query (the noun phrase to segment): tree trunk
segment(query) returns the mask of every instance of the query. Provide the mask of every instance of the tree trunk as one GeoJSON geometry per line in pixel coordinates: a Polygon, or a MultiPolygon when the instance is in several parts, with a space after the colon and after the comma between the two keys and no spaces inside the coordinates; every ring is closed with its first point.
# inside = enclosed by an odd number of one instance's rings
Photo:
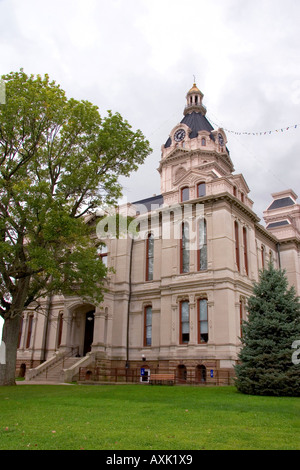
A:
{"type": "Polygon", "coordinates": [[[0,386],[7,386],[16,385],[15,379],[16,363],[17,352],[18,344],[19,332],[21,317],[18,315],[14,317],[6,319],[3,326],[2,342],[4,342],[6,350],[5,364],[0,364],[0,386]]]}

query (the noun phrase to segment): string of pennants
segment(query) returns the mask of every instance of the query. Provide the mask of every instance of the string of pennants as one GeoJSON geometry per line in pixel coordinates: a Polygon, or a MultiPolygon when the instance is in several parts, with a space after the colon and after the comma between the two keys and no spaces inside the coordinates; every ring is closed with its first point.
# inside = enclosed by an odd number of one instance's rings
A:
{"type": "Polygon", "coordinates": [[[291,129],[297,129],[298,125],[297,123],[296,125],[290,126],[286,128],[283,128],[271,131],[257,132],[239,132],[226,129],[223,129],[227,132],[232,133],[236,135],[252,135],[256,136],[260,135],[269,135],[273,133],[276,133],[285,132],[291,129]]]}
{"type": "MultiPolygon", "coordinates": [[[[268,131],[252,132],[247,131],[243,132],[235,131],[229,129],[223,128],[225,132],[230,133],[237,135],[259,136],[265,135],[269,135],[273,133],[281,133],[294,129],[300,128],[300,124],[295,124],[290,126],[268,131]]],[[[219,127],[220,126],[211,120],[209,121],[213,123],[213,124],[219,127]]]]}

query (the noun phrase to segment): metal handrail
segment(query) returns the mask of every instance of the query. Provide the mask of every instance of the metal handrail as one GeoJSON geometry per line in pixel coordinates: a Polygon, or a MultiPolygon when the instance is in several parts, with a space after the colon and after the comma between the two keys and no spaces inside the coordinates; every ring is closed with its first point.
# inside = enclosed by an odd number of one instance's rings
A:
{"type": "Polygon", "coordinates": [[[62,363],[64,369],[64,365],[65,359],[66,359],[70,357],[76,357],[75,352],[78,354],[79,352],[79,346],[78,346],[71,348],[71,351],[70,351],[63,356],[63,361],[62,363]]]}

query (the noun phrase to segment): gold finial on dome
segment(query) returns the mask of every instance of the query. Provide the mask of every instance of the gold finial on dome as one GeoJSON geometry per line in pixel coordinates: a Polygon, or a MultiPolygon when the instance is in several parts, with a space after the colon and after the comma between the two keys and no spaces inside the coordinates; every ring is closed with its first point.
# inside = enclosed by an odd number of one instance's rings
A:
{"type": "Polygon", "coordinates": [[[198,88],[195,82],[194,82],[193,86],[188,93],[201,93],[201,92],[198,88]]]}
{"type": "Polygon", "coordinates": [[[206,113],[206,108],[203,106],[202,101],[204,96],[202,92],[197,88],[195,77],[194,78],[194,82],[192,87],[187,94],[186,99],[187,97],[187,104],[184,111],[184,115],[189,114],[193,112],[199,112],[203,115],[207,114],[206,113]]]}

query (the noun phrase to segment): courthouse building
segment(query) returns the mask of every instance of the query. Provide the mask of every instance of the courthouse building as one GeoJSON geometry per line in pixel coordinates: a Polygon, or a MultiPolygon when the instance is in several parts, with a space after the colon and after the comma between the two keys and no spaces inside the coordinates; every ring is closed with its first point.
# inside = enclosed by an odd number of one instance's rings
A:
{"type": "MultiPolygon", "coordinates": [[[[187,94],[183,118],[171,131],[168,139],[162,147],[158,171],[161,182],[161,194],[120,207],[120,211],[133,216],[140,231],[136,237],[108,238],[101,250],[100,255],[109,268],[113,268],[106,281],[107,290],[100,306],[85,302],[80,298],[50,297],[44,300],[43,314],[30,310],[24,313],[20,334],[17,361],[17,372],[31,380],[77,380],[82,372],[91,380],[121,380],[129,377],[144,381],[155,371],[173,372],[179,383],[230,383],[241,345],[241,322],[247,317],[246,302],[261,271],[271,259],[276,267],[286,269],[289,281],[300,295],[300,208],[294,190],[285,190],[272,195],[266,205],[263,223],[253,210],[253,202],[249,196],[250,190],[243,175],[236,174],[227,145],[227,138],[223,129],[214,129],[207,119],[201,91],[194,84],[187,94]]],[[[97,223],[102,220],[98,213],[86,221],[95,225],[95,241],[97,223]]]]}

